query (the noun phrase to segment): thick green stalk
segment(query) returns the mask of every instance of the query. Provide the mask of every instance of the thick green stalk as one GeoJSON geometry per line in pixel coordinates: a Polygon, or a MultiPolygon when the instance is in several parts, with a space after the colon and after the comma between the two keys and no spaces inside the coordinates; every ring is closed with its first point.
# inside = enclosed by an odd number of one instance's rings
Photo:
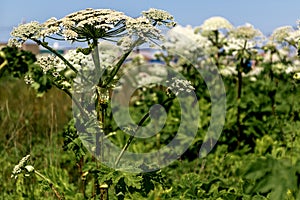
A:
{"type": "MultiPolygon", "coordinates": [[[[115,162],[115,165],[116,167],[119,163],[122,157],[129,146],[132,142],[134,138],[136,133],[142,125],[143,125],[150,115],[150,110],[149,112],[145,114],[139,122],[136,128],[133,133],[129,138],[125,145],[124,146],[122,150],[118,156],[115,162]]],[[[175,98],[169,98],[167,99],[160,105],[164,106],[169,102],[173,100],[175,98]]]]}
{"type": "MultiPolygon", "coordinates": [[[[100,160],[101,162],[104,158],[104,142],[103,142],[105,134],[105,119],[107,110],[106,109],[107,105],[106,98],[106,94],[108,95],[110,94],[106,92],[108,88],[104,87],[101,87],[96,89],[97,98],[96,105],[97,117],[100,124],[100,126],[102,133],[97,133],[96,136],[96,154],[100,153],[100,160]]],[[[102,82],[102,76],[104,72],[105,69],[101,67],[100,56],[98,45],[98,41],[99,40],[95,39],[93,41],[93,45],[92,56],[95,67],[96,73],[95,75],[99,78],[97,85],[98,84],[102,82]]],[[[99,196],[100,200],[108,200],[108,187],[103,187],[104,185],[106,186],[108,185],[101,183],[100,185],[98,179],[98,174],[96,173],[94,178],[95,178],[96,195],[99,196]]],[[[98,167],[98,162],[97,165],[98,167]]]]}
{"type": "Polygon", "coordinates": [[[242,74],[243,70],[242,66],[243,68],[244,51],[246,50],[247,40],[245,40],[243,49],[242,50],[240,56],[240,63],[238,63],[237,70],[238,74],[237,75],[238,80],[237,91],[237,104],[238,102],[237,109],[237,125],[238,131],[237,135],[239,140],[242,135],[243,130],[242,129],[242,124],[240,119],[241,113],[241,105],[240,107],[241,102],[242,90],[243,83],[243,79],[242,74]]]}
{"type": "MultiPolygon", "coordinates": [[[[100,55],[98,47],[98,40],[94,39],[96,40],[93,40],[92,49],[93,47],[92,52],[92,56],[95,67],[95,68],[99,73],[100,77],[103,71],[102,67],[101,69],[100,60],[100,55]]],[[[101,80],[101,77],[100,78],[101,80]]]]}
{"type": "Polygon", "coordinates": [[[140,37],[139,39],[137,39],[129,50],[124,54],[123,55],[116,65],[114,69],[111,73],[107,81],[103,84],[105,88],[106,87],[111,83],[111,82],[114,78],[120,69],[124,62],[130,54],[136,45],[140,43],[141,41],[140,37]]]}

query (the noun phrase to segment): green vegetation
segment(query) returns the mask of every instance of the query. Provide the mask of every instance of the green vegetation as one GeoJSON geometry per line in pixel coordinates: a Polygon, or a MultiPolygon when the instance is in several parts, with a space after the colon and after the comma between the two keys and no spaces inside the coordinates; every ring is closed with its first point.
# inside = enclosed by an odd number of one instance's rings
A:
{"type": "MultiPolygon", "coordinates": [[[[155,26],[172,22],[173,18],[162,11],[151,10],[142,14],[152,20],[130,19],[113,11],[110,17],[117,20],[104,29],[91,27],[90,22],[64,36],[62,30],[53,33],[74,41],[88,40],[89,46],[63,55],[57,54],[44,40],[58,24],[50,20],[44,26],[50,29],[45,38],[41,36],[43,26],[36,23],[29,23],[14,31],[16,39],[22,35],[22,40],[30,39],[43,46],[57,56],[35,58],[31,53],[19,50],[15,47],[6,47],[0,51],[0,125],[1,173],[0,194],[2,199],[108,199],[157,199],[266,200],[300,200],[300,114],[299,59],[297,55],[297,42],[299,38],[291,37],[295,31],[286,27],[276,30],[268,40],[263,42],[261,33],[249,25],[234,28],[229,22],[222,18],[210,18],[197,29],[178,27],[172,29],[163,44],[164,50],[156,54],[159,65],[150,65],[148,71],[133,71],[145,61],[138,55],[133,56],[132,51],[149,37],[154,40],[158,39],[155,26]],[[200,121],[196,136],[186,152],[169,165],[160,169],[154,170],[157,163],[131,163],[122,152],[127,151],[138,153],[152,152],[160,149],[168,144],[178,132],[182,118],[182,112],[189,107],[197,108],[198,105],[200,121]],[[119,127],[113,115],[127,108],[121,98],[119,104],[111,110],[111,89],[116,87],[128,91],[117,84],[117,80],[126,74],[127,70],[136,76],[131,76],[125,86],[132,84],[136,88],[134,94],[130,96],[129,111],[134,122],[142,127],[153,122],[155,135],[148,138],[134,138],[140,129],[131,124],[119,127]],[[207,131],[211,124],[213,102],[207,83],[219,86],[213,73],[199,73],[198,69],[214,72],[215,68],[221,73],[227,96],[213,98],[226,98],[226,117],[221,136],[210,134],[206,137],[207,131]],[[139,32],[125,49],[97,41],[115,34],[132,34],[136,32],[135,22],[141,22],[140,27],[150,29],[151,35],[139,32]],[[92,99],[75,95],[78,78],[91,81],[97,96],[92,99]],[[173,80],[175,71],[192,83],[193,88],[187,82],[177,79],[176,85],[162,86],[158,84],[139,85],[146,79],[160,79],[166,73],[169,81],[173,80]],[[95,74],[89,72],[80,74],[80,70],[86,70],[92,62],[100,68],[101,76],[93,82],[95,74]],[[193,89],[198,99],[191,104],[181,104],[177,97],[188,96],[193,89]],[[167,118],[160,131],[159,128],[164,117],[159,110],[149,110],[153,104],[162,104],[167,113],[167,118]],[[119,154],[111,153],[106,143],[102,141],[107,138],[122,150],[119,154]],[[111,167],[104,164],[108,159],[114,159],[115,166],[111,167]],[[171,66],[174,71],[162,71],[163,66],[171,66]],[[89,106],[96,106],[96,115],[89,111],[89,106]],[[75,101],[79,99],[88,103],[88,107],[75,101]],[[209,152],[199,152],[202,146],[209,152]],[[126,27],[126,20],[130,22],[130,28],[126,27]],[[150,73],[151,68],[160,73],[150,73]],[[94,118],[98,120],[96,125],[92,124],[94,118]],[[155,115],[157,120],[148,120],[155,115]],[[79,108],[79,111],[74,113],[74,108],[79,108]],[[79,112],[82,118],[76,116],[79,112]],[[137,173],[130,173],[132,169],[137,173]]],[[[174,152],[187,142],[185,137],[175,140],[174,152]]],[[[88,17],[91,11],[96,15],[110,12],[101,10],[97,11],[85,10],[88,17]]],[[[163,152],[157,156],[158,164],[164,156],[163,152]]],[[[75,14],[65,18],[72,21],[75,14]]],[[[222,124],[221,117],[213,119],[222,124]]]]}

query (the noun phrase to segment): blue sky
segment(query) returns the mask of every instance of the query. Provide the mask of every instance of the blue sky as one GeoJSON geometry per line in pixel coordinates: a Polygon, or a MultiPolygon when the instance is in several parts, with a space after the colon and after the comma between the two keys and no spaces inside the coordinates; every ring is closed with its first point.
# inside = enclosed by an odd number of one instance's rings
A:
{"type": "Polygon", "coordinates": [[[269,34],[277,27],[285,25],[290,25],[295,26],[298,19],[300,19],[300,0],[237,0],[51,0],[47,1],[39,0],[1,0],[0,13],[0,42],[4,42],[8,40],[9,34],[13,27],[18,25],[22,20],[28,22],[35,20],[42,22],[53,16],[57,18],[60,18],[72,12],[87,8],[108,8],[117,10],[125,13],[130,16],[139,16],[140,12],[148,9],[152,7],[167,10],[174,16],[176,21],[183,26],[188,25],[197,26],[202,24],[205,19],[214,16],[221,16],[227,18],[234,26],[242,25],[246,23],[251,23],[265,34],[269,34]]]}

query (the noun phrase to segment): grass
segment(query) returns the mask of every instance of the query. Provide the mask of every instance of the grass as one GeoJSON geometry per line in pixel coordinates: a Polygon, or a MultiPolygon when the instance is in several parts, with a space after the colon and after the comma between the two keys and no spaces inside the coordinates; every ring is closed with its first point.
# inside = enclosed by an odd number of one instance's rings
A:
{"type": "Polygon", "coordinates": [[[25,155],[30,154],[35,167],[41,169],[46,169],[50,167],[58,167],[71,160],[67,159],[62,159],[62,157],[68,158],[68,153],[63,151],[62,147],[63,143],[63,138],[61,132],[63,128],[67,123],[71,116],[71,101],[69,97],[54,87],[42,97],[37,99],[34,90],[25,84],[23,80],[17,80],[9,77],[5,77],[0,80],[0,164],[2,169],[0,173],[0,197],[4,198],[8,195],[15,193],[15,181],[10,178],[11,172],[15,164],[25,155]]]}

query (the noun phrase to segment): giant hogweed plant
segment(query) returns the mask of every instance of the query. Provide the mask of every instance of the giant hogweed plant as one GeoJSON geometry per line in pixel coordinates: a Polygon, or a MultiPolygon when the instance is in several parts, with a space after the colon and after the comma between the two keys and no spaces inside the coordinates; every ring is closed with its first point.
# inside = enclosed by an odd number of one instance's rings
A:
{"type": "Polygon", "coordinates": [[[237,81],[237,94],[236,98],[237,102],[237,117],[236,121],[237,123],[237,127],[238,141],[240,141],[243,136],[243,132],[241,116],[241,99],[242,95],[243,77],[243,73],[245,74],[249,72],[252,66],[251,61],[256,60],[257,48],[259,48],[259,44],[261,40],[262,35],[260,31],[256,29],[250,24],[245,24],[247,25],[237,27],[230,32],[228,40],[228,46],[226,47],[229,54],[236,62],[236,67],[237,75],[236,73],[237,81]]]}
{"type": "MultiPolygon", "coordinates": [[[[224,77],[228,75],[232,78],[236,80],[236,101],[236,127],[239,136],[238,140],[241,141],[243,136],[242,129],[241,108],[240,104],[242,95],[243,77],[247,75],[251,70],[252,65],[251,62],[258,59],[258,51],[263,41],[263,36],[261,32],[249,24],[243,26],[235,27],[225,18],[216,16],[205,20],[201,26],[195,28],[189,27],[185,28],[178,26],[169,31],[168,40],[164,45],[168,52],[169,57],[162,55],[164,61],[172,65],[179,67],[180,72],[190,77],[194,75],[196,71],[192,71],[195,66],[203,69],[209,66],[216,66],[220,72],[224,77]],[[175,52],[180,52],[180,54],[184,56],[175,64],[171,62],[177,56],[172,53],[175,52]],[[179,37],[184,34],[187,37],[179,37]],[[192,59],[193,61],[193,65],[190,64],[192,59]]],[[[197,94],[201,95],[205,90],[199,76],[195,76],[193,79],[197,89],[197,94]],[[198,89],[202,87],[204,91],[198,89]]]]}
{"type": "MultiPolygon", "coordinates": [[[[242,162],[230,162],[230,168],[237,167],[236,172],[230,173],[229,178],[234,177],[234,182],[242,182],[242,187],[228,189],[242,191],[234,194],[229,192],[222,196],[222,190],[218,184],[216,194],[207,193],[199,195],[204,179],[194,174],[189,177],[183,194],[184,198],[191,198],[188,193],[194,193],[190,196],[204,198],[206,194],[208,199],[216,199],[221,196],[231,199],[238,199],[243,198],[248,199],[299,199],[299,176],[298,157],[293,152],[298,152],[297,137],[297,117],[290,113],[296,112],[294,97],[297,92],[293,85],[292,75],[296,79],[300,80],[299,65],[299,59],[295,57],[296,53],[299,30],[295,30],[290,27],[281,27],[275,30],[268,40],[258,30],[249,24],[231,29],[222,41],[222,45],[216,48],[215,53],[208,53],[213,49],[208,47],[217,43],[212,41],[219,35],[214,32],[208,36],[199,36],[200,29],[195,30],[191,27],[183,27],[177,26],[170,31],[168,40],[165,46],[167,50],[175,49],[180,50],[181,54],[192,60],[197,60],[198,67],[205,67],[204,63],[208,61],[218,66],[223,77],[231,77],[229,87],[236,84],[235,97],[238,97],[240,113],[234,121],[236,127],[236,121],[240,121],[239,125],[243,127],[245,131],[237,140],[242,143],[240,147],[244,152],[236,157],[243,158],[242,162]],[[288,109],[283,109],[283,105],[288,103],[282,98],[290,98],[292,106],[288,109]],[[258,112],[250,106],[253,102],[258,106],[258,112]],[[190,40],[180,37],[181,33],[186,35],[190,40]],[[284,138],[283,141],[275,141],[274,138],[284,138]],[[256,61],[255,66],[251,65],[250,61],[256,61]],[[266,126],[260,126],[259,123],[266,123],[266,126]],[[276,111],[276,102],[278,107],[279,112],[276,111]],[[254,140],[255,146],[253,146],[251,139],[254,140]],[[241,164],[238,168],[236,163],[241,164]],[[254,122],[251,118],[256,118],[254,122]],[[191,186],[191,182],[196,183],[191,186]],[[264,119],[266,115],[268,119],[264,119]]],[[[167,55],[158,55],[165,61],[182,73],[193,77],[194,73],[191,72],[187,61],[181,59],[176,63],[172,62],[176,57],[170,50],[167,55]]],[[[219,154],[215,152],[212,156],[211,162],[217,162],[211,166],[202,161],[203,170],[207,170],[208,174],[212,173],[221,162],[214,156],[219,154]]],[[[226,157],[229,149],[226,145],[226,151],[221,154],[222,159],[227,160],[234,158],[239,150],[235,149],[233,158],[226,157]]],[[[230,143],[230,138],[237,138],[235,128],[232,135],[228,135],[226,144],[230,143]]],[[[196,94],[205,92],[197,85],[196,94]]],[[[224,171],[229,172],[223,169],[217,172],[217,178],[224,171]]],[[[209,182],[213,185],[215,180],[209,178],[209,182]]],[[[178,186],[182,188],[182,180],[178,186]]],[[[231,182],[227,179],[225,185],[231,182]]],[[[229,89],[228,93],[234,93],[229,89]]],[[[236,104],[234,98],[232,103],[236,104]]],[[[230,108],[226,111],[231,112],[230,108]]]]}
{"type": "MultiPolygon", "coordinates": [[[[241,123],[245,118],[244,112],[246,97],[249,96],[243,89],[248,87],[249,82],[260,82],[263,77],[266,81],[265,85],[269,87],[268,76],[273,81],[274,78],[280,79],[280,77],[285,79],[295,73],[299,67],[298,61],[295,57],[295,49],[299,36],[299,30],[295,30],[291,27],[280,27],[273,32],[271,36],[267,38],[257,29],[250,24],[243,25],[235,28],[226,19],[219,17],[214,17],[207,20],[199,27],[194,28],[177,26],[168,32],[168,40],[164,45],[168,51],[168,55],[160,55],[164,60],[183,74],[194,78],[195,74],[191,69],[186,59],[179,59],[177,63],[171,61],[176,60],[176,56],[171,52],[178,52],[186,58],[193,60],[197,63],[197,67],[204,68],[212,64],[218,66],[220,72],[223,76],[226,82],[227,78],[230,82],[227,95],[229,98],[228,105],[237,104],[236,98],[243,109],[235,118],[241,118],[234,122],[241,121],[238,124],[242,127],[247,125],[241,123]],[[231,85],[237,88],[233,98],[231,97],[232,89],[231,85]],[[184,34],[187,37],[179,37],[184,34]],[[241,99],[243,92],[245,97],[241,99]],[[270,64],[272,68],[268,67],[270,64]]],[[[200,79],[197,75],[193,81],[196,86],[196,94],[204,94],[201,89],[201,84],[197,85],[200,79]]],[[[272,111],[276,106],[271,102],[275,102],[275,95],[269,95],[272,111]]],[[[271,94],[272,88],[263,88],[271,94]]],[[[240,134],[240,141],[246,140],[242,134],[240,134]]],[[[230,114],[231,110],[230,105],[227,110],[230,114]]]]}
{"type": "MultiPolygon", "coordinates": [[[[37,63],[41,68],[28,70],[25,75],[25,81],[39,91],[40,96],[50,88],[54,86],[65,92],[73,101],[73,107],[77,116],[75,121],[70,122],[69,127],[65,132],[66,148],[74,150],[81,172],[82,180],[94,180],[92,196],[89,196],[83,188],[82,196],[103,199],[108,198],[107,187],[115,185],[115,192],[119,198],[124,198],[126,192],[142,191],[145,196],[153,187],[152,181],[160,182],[159,171],[154,172],[149,175],[140,173],[133,175],[109,168],[102,165],[101,161],[105,160],[103,138],[108,137],[109,121],[108,105],[111,97],[111,91],[116,85],[121,68],[128,57],[135,48],[143,44],[155,45],[163,38],[157,26],[173,27],[175,23],[172,16],[163,10],[152,9],[142,12],[141,17],[133,18],[120,12],[108,9],[86,9],[68,15],[60,19],[52,18],[41,24],[35,21],[17,26],[11,33],[12,37],[9,41],[10,46],[21,47],[24,42],[31,41],[50,51],[51,55],[44,57],[39,57],[37,63]],[[67,55],[62,55],[49,44],[53,41],[69,41],[75,44],[80,44],[76,51],[70,51],[67,55]],[[82,143],[82,138],[86,141],[84,145],[93,149],[93,159],[83,159],[87,152],[82,143]],[[105,49],[104,41],[110,41],[109,50],[105,49]],[[41,89],[42,82],[47,82],[49,87],[41,89]],[[46,79],[40,80],[40,71],[46,79]],[[86,179],[87,175],[92,173],[92,178],[86,179]],[[84,133],[79,138],[78,133],[84,133]],[[97,124],[92,123],[96,118],[97,124]]],[[[64,199],[64,191],[59,191],[49,179],[39,173],[30,165],[24,165],[23,160],[28,160],[29,155],[22,159],[18,169],[13,171],[14,178],[23,172],[27,174],[34,172],[48,183],[58,199],[64,199]]],[[[134,133],[125,143],[121,152],[115,159],[115,165],[117,169],[124,152],[133,141],[134,133]]],[[[138,123],[139,127],[150,117],[149,111],[138,123]]],[[[171,95],[162,104],[166,104],[175,97],[171,95]]],[[[186,86],[187,90],[191,90],[190,85],[179,82],[181,86],[186,86]]],[[[173,92],[179,90],[174,85],[173,92]]]]}

